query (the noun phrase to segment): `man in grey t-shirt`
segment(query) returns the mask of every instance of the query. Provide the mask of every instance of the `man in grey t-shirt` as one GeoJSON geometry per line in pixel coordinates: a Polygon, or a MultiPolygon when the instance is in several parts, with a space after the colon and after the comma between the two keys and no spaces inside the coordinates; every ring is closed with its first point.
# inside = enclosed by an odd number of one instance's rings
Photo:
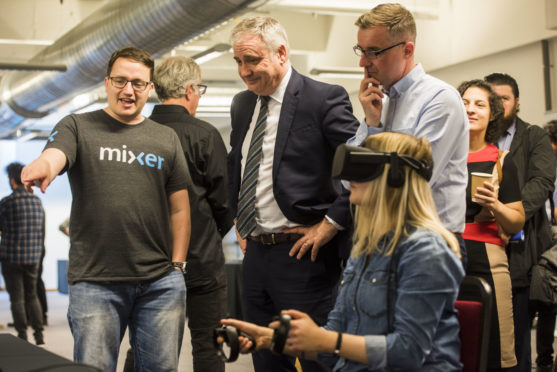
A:
{"type": "Polygon", "coordinates": [[[84,114],[67,116],[56,125],[41,156],[22,170],[22,181],[29,191],[35,184],[44,192],[52,180],[61,172],[67,171],[73,196],[71,215],[70,246],[68,276],[70,295],[68,317],[74,340],[74,360],[95,366],[104,371],[115,371],[120,343],[127,326],[130,331],[130,343],[134,346],[135,359],[147,371],[177,371],[185,319],[185,286],[183,275],[190,234],[189,202],[187,188],[191,181],[180,143],[173,130],[164,128],[141,115],[141,111],[153,87],[152,80],[154,61],[147,52],[127,46],[115,52],[110,59],[105,83],[108,105],[105,109],[84,114]]]}

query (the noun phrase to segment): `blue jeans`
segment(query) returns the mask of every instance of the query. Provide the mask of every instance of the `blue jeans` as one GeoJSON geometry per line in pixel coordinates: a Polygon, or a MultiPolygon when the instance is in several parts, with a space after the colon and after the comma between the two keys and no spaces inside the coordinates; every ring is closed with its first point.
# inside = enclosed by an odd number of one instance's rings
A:
{"type": "Polygon", "coordinates": [[[177,371],[185,321],[186,293],[185,281],[181,272],[174,270],[167,275],[154,281],[133,283],[95,282],[78,282],[69,286],[69,297],[68,320],[74,340],[74,361],[89,364],[107,372],[116,371],[120,343],[128,326],[130,334],[130,343],[134,351],[135,371],[177,371]]]}

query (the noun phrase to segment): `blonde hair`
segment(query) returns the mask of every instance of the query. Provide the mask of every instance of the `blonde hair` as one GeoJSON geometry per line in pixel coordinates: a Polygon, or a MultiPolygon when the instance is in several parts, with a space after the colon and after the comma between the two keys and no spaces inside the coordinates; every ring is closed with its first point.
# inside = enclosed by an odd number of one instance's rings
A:
{"type": "Polygon", "coordinates": [[[356,26],[362,29],[367,29],[375,27],[384,26],[387,30],[390,37],[393,41],[397,41],[399,39],[403,39],[415,42],[417,33],[415,21],[410,11],[401,5],[394,3],[388,3],[386,4],[381,4],[360,16],[355,23],[356,26]]]}
{"type": "MultiPolygon", "coordinates": [[[[391,255],[400,240],[408,236],[408,227],[415,227],[430,230],[442,236],[452,251],[460,258],[460,251],[458,242],[455,236],[442,225],[436,211],[428,182],[410,167],[401,165],[405,178],[404,186],[397,188],[387,185],[387,179],[391,164],[385,164],[383,174],[370,182],[365,191],[361,202],[356,208],[355,214],[354,247],[352,251],[353,256],[373,253],[379,243],[392,230],[393,236],[390,244],[382,254],[391,255]]],[[[425,162],[431,165],[432,159],[432,151],[429,142],[424,138],[418,138],[405,134],[393,132],[385,132],[368,137],[363,146],[382,152],[396,152],[401,155],[406,155],[425,162]]]]}

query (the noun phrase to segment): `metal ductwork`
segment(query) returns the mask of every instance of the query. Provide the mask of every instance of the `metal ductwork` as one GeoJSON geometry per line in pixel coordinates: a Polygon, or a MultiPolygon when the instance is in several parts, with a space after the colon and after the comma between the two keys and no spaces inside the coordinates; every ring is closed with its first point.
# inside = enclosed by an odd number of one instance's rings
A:
{"type": "Polygon", "coordinates": [[[156,57],[218,25],[231,17],[250,10],[262,4],[267,0],[114,0],[99,9],[51,45],[32,58],[29,62],[40,64],[62,64],[67,66],[67,72],[46,71],[33,73],[16,71],[5,74],[0,85],[0,138],[8,136],[19,128],[26,119],[45,117],[51,109],[81,93],[91,89],[99,84],[106,74],[107,63],[112,53],[120,47],[131,45],[144,49],[156,57]]]}

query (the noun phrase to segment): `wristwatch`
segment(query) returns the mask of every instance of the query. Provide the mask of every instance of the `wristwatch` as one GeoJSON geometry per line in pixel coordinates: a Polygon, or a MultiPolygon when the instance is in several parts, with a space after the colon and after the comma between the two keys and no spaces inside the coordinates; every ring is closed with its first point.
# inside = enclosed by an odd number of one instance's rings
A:
{"type": "Polygon", "coordinates": [[[172,266],[175,268],[179,268],[182,272],[184,274],[186,274],[187,270],[186,271],[186,266],[187,262],[185,261],[183,262],[172,262],[172,266]]]}

